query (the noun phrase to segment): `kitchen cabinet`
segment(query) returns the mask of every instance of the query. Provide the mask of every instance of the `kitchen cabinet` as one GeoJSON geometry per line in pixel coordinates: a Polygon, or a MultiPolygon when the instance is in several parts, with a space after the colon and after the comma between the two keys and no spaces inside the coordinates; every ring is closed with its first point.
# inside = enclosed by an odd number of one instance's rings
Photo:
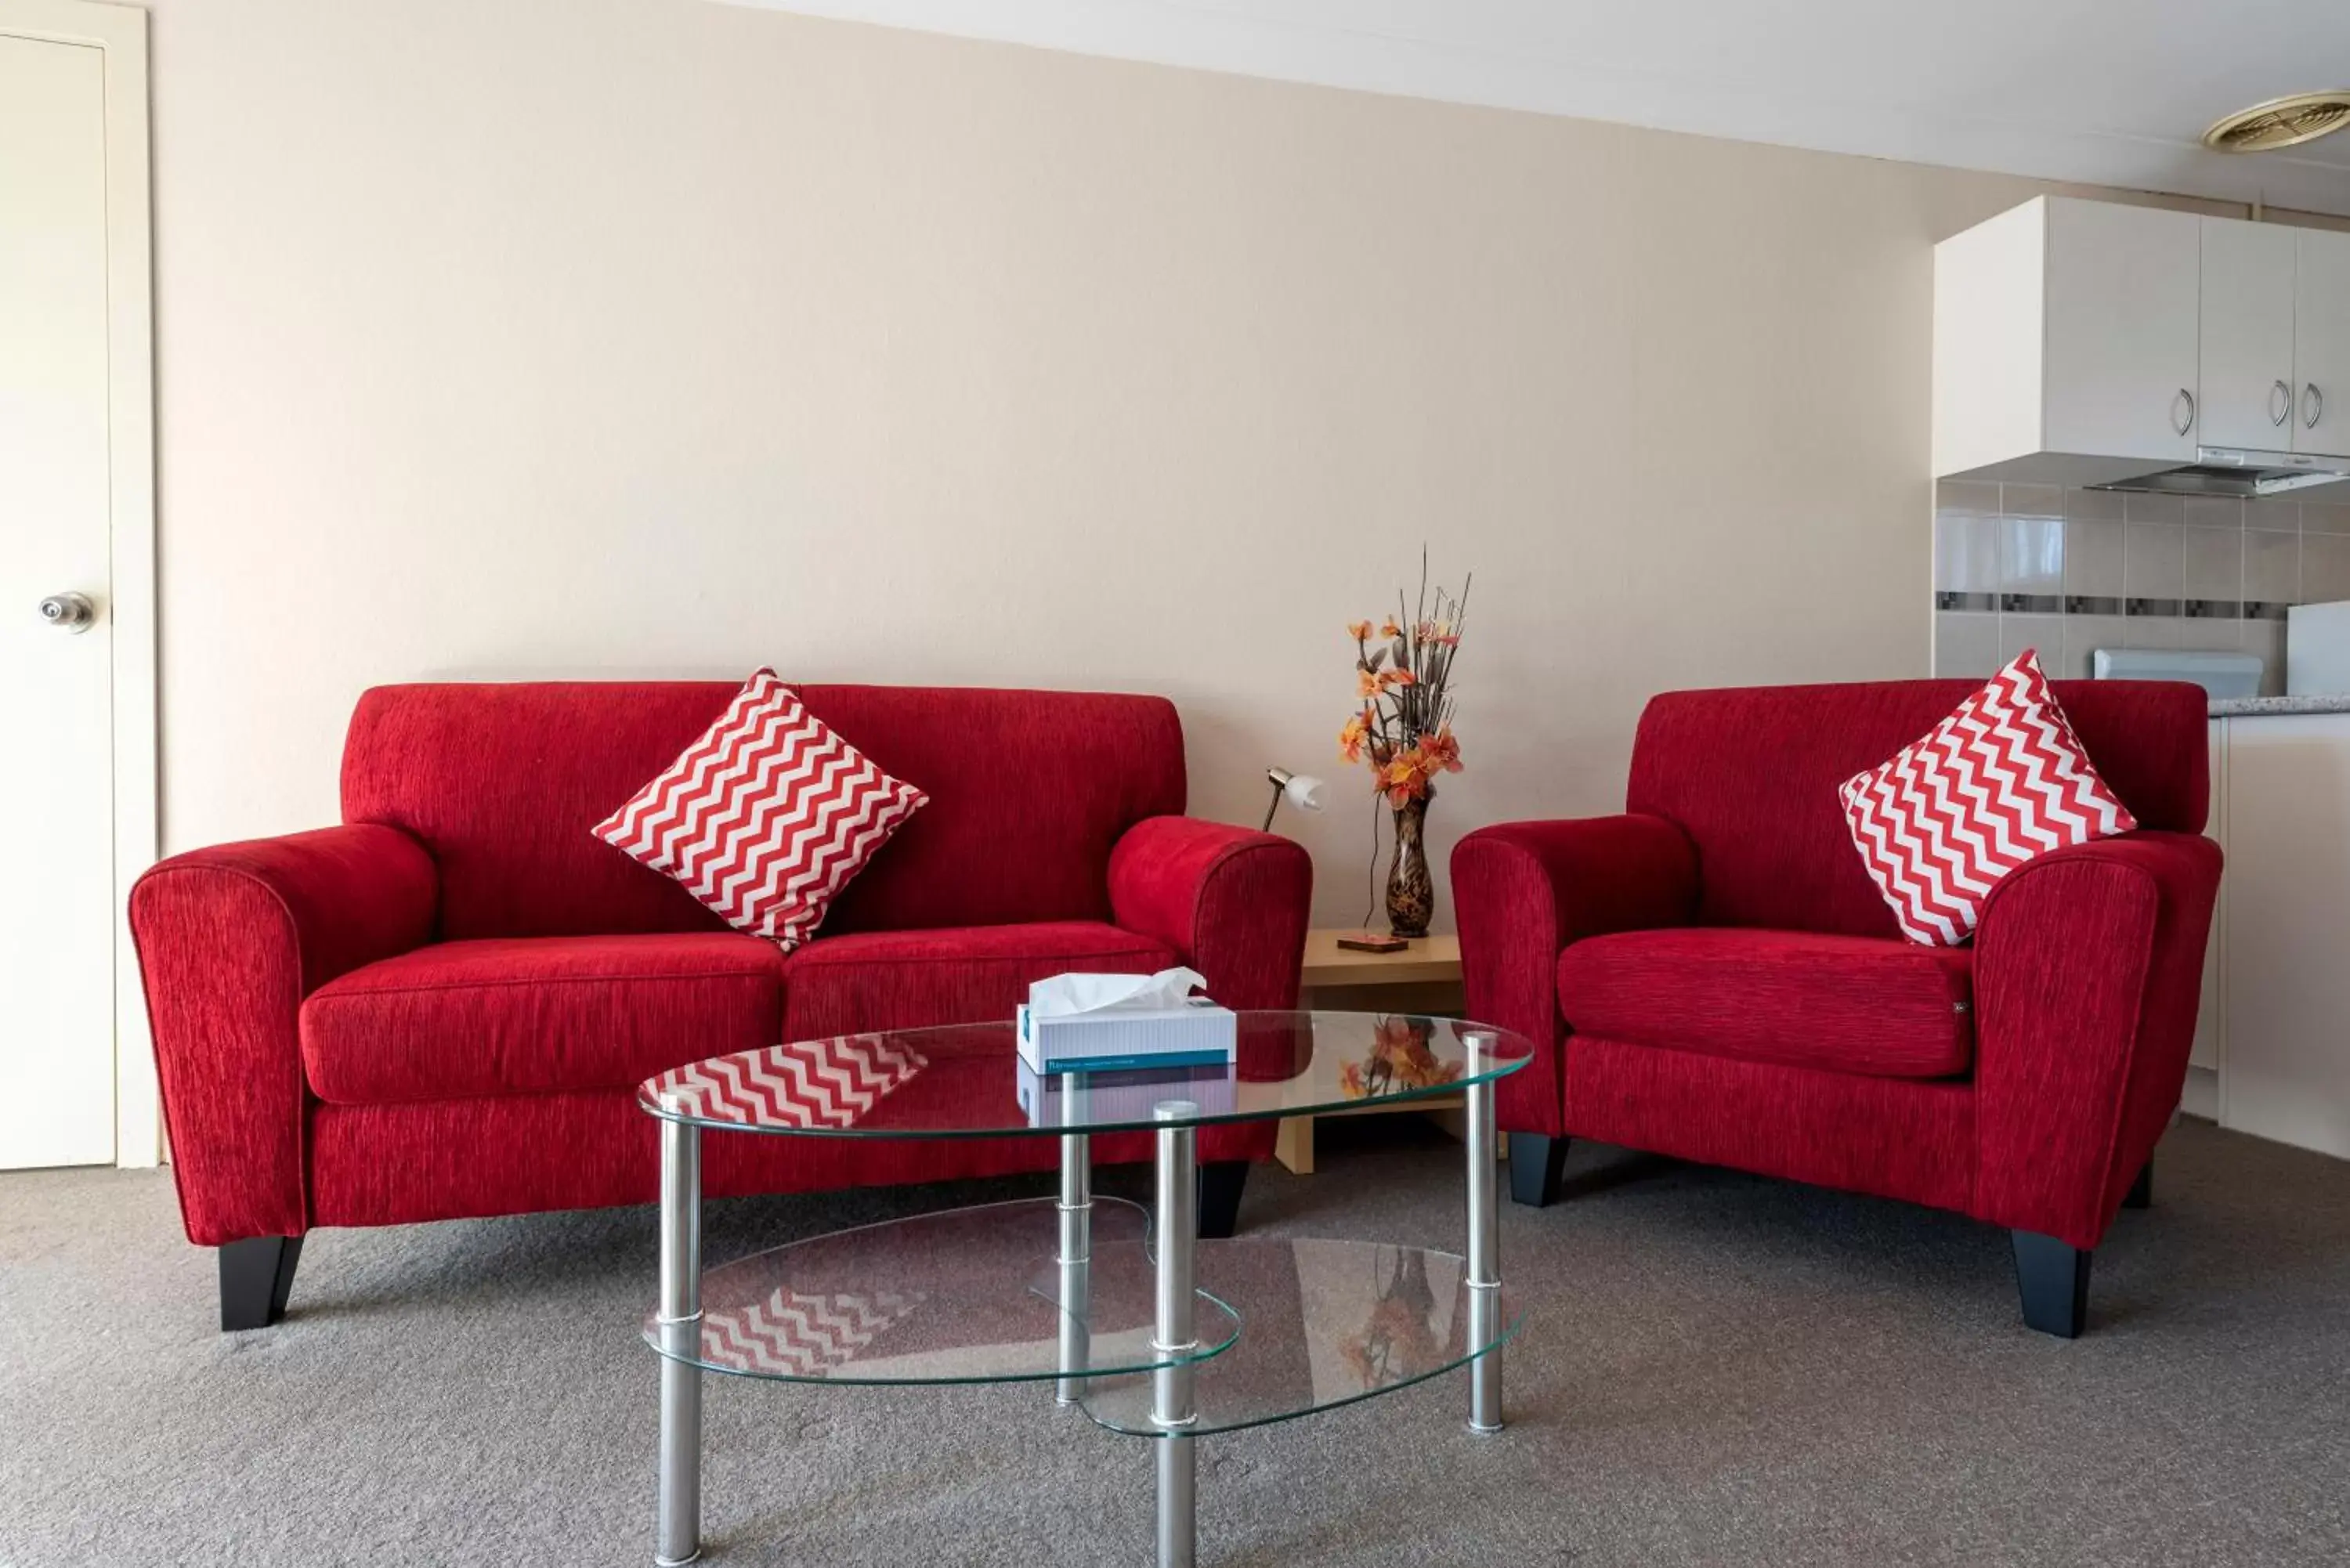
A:
{"type": "Polygon", "coordinates": [[[2197,443],[2200,249],[2199,221],[2182,213],[2091,202],[2049,199],[2044,244],[2044,444],[2051,449],[2156,461],[2192,462],[2197,443]]]}
{"type": "Polygon", "coordinates": [[[2291,451],[2333,456],[2350,456],[2350,233],[2297,229],[2295,287],[2295,372],[2296,403],[2291,451]]]}
{"type": "MultiPolygon", "coordinates": [[[[2223,934],[2225,930],[2229,878],[2224,870],[2206,947],[2197,1023],[2190,1053],[2189,1075],[2182,1099],[2182,1110],[2217,1121],[2220,1116],[2218,1080],[2223,1048],[2224,973],[2223,934]]],[[[2214,719],[2209,722],[2209,798],[2207,833],[2225,853],[2227,813],[2225,744],[2227,721],[2214,719]]]]}
{"type": "Polygon", "coordinates": [[[2294,454],[2262,466],[2291,476],[2350,457],[2350,234],[2066,198],[2040,197],[1939,243],[1935,253],[1933,463],[1935,476],[2097,486],[2198,462],[2199,447],[2294,454]]]}
{"type": "Polygon", "coordinates": [[[1934,465],[1936,473],[2094,484],[2195,459],[2199,326],[2200,221],[2191,213],[2043,196],[1943,242],[1936,247],[1934,345],[1934,465]]]}
{"type": "MultiPolygon", "coordinates": [[[[2350,963],[2344,961],[2350,937],[2350,713],[2258,715],[2220,721],[2213,825],[2228,857],[2193,1060],[2199,1069],[2216,1069],[2217,1119],[2226,1127],[2350,1158],[2350,963]]],[[[2197,1110],[2197,1083],[2191,1080],[2188,1108],[2197,1110]]]]}
{"type": "Polygon", "coordinates": [[[2215,219],[2200,219],[2199,358],[2198,383],[2199,440],[2202,444],[2255,450],[2287,451],[2295,424],[2296,230],[2282,226],[2215,219]]]}
{"type": "Polygon", "coordinates": [[[2326,389],[2350,393],[2350,234],[2224,219],[2200,219],[2199,430],[2204,445],[2341,456],[2350,452],[2350,410],[2338,405],[2326,420],[2326,389]]]}

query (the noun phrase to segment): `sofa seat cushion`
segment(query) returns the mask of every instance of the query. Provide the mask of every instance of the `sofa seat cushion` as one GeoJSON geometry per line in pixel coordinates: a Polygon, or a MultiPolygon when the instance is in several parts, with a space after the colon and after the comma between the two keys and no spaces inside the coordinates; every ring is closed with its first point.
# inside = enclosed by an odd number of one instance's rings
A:
{"type": "Polygon", "coordinates": [[[654,1074],[702,1057],[775,1044],[781,1027],[784,959],[774,943],[730,931],[617,936],[470,940],[435,944],[350,971],[314,992],[299,1011],[300,1050],[311,1092],[328,1103],[359,1105],[525,1093],[630,1087],[654,1074]]]}
{"type": "Polygon", "coordinates": [[[1971,1063],[1971,949],[1921,946],[1897,940],[1753,929],[1695,928],[1634,931],[1576,941],[1563,951],[1556,970],[1562,1013],[1575,1032],[1619,1042],[1881,1077],[1937,1078],[1964,1075],[1971,1063]]]}
{"type": "Polygon", "coordinates": [[[785,1039],[804,1040],[858,1032],[1010,1019],[1033,981],[1068,971],[1146,974],[1179,962],[1176,953],[1159,941],[1105,923],[1079,920],[853,933],[816,938],[785,960],[785,1039]]]}

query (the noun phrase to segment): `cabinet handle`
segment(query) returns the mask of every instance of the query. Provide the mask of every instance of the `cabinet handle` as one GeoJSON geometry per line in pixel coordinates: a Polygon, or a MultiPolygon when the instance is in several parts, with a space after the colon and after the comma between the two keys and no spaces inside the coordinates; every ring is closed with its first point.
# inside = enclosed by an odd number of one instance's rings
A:
{"type": "Polygon", "coordinates": [[[2280,379],[2273,383],[2270,398],[2271,419],[2272,425],[2282,427],[2292,416],[2293,404],[2292,389],[2286,381],[2280,379]]]}
{"type": "Polygon", "coordinates": [[[2171,404],[2171,419],[2175,433],[2185,436],[2193,424],[2196,407],[2194,396],[2189,389],[2180,388],[2171,404]]]}
{"type": "Polygon", "coordinates": [[[2303,421],[2305,428],[2313,430],[2322,417],[2324,405],[2322,392],[2314,383],[2305,383],[2303,400],[2303,421]]]}

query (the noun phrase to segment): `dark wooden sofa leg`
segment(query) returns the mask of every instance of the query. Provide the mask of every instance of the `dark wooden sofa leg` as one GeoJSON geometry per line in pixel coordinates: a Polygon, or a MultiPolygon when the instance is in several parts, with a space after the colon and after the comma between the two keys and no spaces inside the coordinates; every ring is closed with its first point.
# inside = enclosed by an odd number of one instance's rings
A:
{"type": "Polygon", "coordinates": [[[1545,1207],[1559,1198],[1565,1164],[1571,1140],[1565,1137],[1553,1137],[1512,1131],[1507,1136],[1512,1199],[1519,1206],[1545,1207]]]}
{"type": "Polygon", "coordinates": [[[1198,1235],[1203,1239],[1230,1239],[1235,1232],[1239,1208],[1250,1167],[1249,1160],[1202,1161],[1197,1168],[1197,1200],[1198,1235]]]}
{"type": "Polygon", "coordinates": [[[2023,1319],[2032,1329],[2064,1338],[2077,1338],[2085,1327],[2093,1252],[2070,1246],[2052,1237],[2018,1230],[2011,1232],[2023,1319]]]}
{"type": "Polygon", "coordinates": [[[2123,1200],[2124,1209],[2145,1210],[2151,1208],[2152,1195],[2152,1175],[2153,1158],[2150,1155],[2123,1200]]]}
{"type": "Polygon", "coordinates": [[[224,1333],[259,1328],[276,1324],[285,1314],[304,1238],[264,1236],[231,1242],[218,1249],[221,1324],[224,1333]]]}

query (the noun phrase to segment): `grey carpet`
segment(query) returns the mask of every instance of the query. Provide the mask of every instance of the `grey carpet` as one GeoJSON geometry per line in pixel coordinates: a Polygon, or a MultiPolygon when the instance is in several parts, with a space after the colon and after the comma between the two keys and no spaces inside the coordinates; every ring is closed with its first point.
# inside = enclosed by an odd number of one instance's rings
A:
{"type": "MultiPolygon", "coordinates": [[[[1201,1449],[1201,1563],[1226,1565],[1825,1563],[2302,1563],[2350,1560],[2350,1166],[2188,1123],[2164,1144],[2153,1210],[2122,1215],[2098,1260],[2088,1337],[2062,1344],[2020,1327],[2003,1236],[1957,1218],[1597,1148],[1578,1149],[1563,1207],[1503,1211],[1504,1264],[1537,1313],[1507,1365],[1511,1429],[1495,1439],[1467,1435],[1460,1376],[1320,1417],[1205,1441],[1201,1449]]],[[[51,1171],[0,1176],[0,1563],[47,1564],[645,1564],[650,1556],[654,1360],[633,1335],[652,1288],[653,1215],[643,1209],[313,1235],[284,1324],[237,1337],[213,1331],[213,1260],[181,1238],[168,1176],[51,1171]]],[[[930,1390],[807,1389],[709,1379],[705,1520],[714,1563],[1143,1564],[1150,1559],[1149,1451],[1023,1386],[930,1390]]],[[[1323,1173],[1306,1179],[1260,1168],[1243,1212],[1248,1229],[1459,1246],[1459,1149],[1409,1117],[1326,1133],[1323,1173]]],[[[711,1259],[889,1214],[1040,1190],[1038,1182],[713,1204],[711,1259]]]]}

